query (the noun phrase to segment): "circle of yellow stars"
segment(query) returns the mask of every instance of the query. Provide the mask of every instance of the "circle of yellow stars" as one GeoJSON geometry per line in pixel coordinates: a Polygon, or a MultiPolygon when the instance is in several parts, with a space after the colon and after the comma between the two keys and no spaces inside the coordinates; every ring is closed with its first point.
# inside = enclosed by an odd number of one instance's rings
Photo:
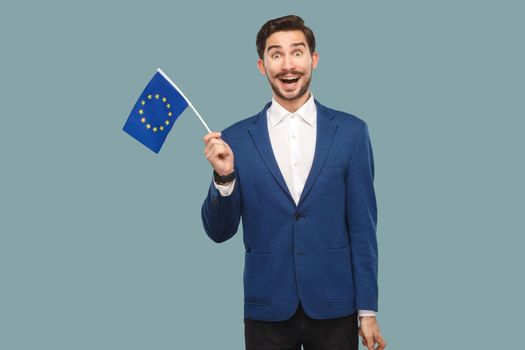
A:
{"type": "Polygon", "coordinates": [[[144,99],[140,101],[141,106],[146,106],[146,100],[157,101],[155,100],[161,101],[165,106],[167,110],[168,119],[167,119],[161,124],[157,125],[153,125],[149,122],[148,122],[147,118],[144,114],[144,111],[141,107],[138,112],[140,118],[140,122],[144,125],[146,129],[156,133],[156,132],[160,132],[165,130],[165,126],[168,127],[171,122],[168,117],[172,117],[171,105],[167,101],[166,97],[162,97],[157,93],[155,94],[149,94],[145,100],[144,99]]]}

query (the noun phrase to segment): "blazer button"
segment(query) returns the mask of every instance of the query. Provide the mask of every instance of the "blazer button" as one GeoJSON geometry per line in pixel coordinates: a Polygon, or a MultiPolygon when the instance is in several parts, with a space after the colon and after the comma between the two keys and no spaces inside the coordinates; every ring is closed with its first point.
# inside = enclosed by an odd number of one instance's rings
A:
{"type": "Polygon", "coordinates": [[[299,221],[302,216],[299,212],[296,212],[294,215],[294,219],[297,221],[299,221]]]}

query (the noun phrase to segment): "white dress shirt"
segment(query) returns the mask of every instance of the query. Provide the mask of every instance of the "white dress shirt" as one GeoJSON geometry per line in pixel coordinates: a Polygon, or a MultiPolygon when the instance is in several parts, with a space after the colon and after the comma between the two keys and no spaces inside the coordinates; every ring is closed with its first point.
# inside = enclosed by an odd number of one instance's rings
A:
{"type": "MultiPolygon", "coordinates": [[[[271,106],[267,110],[267,121],[269,134],[273,152],[282,175],[291,194],[297,205],[312,165],[315,149],[316,141],[317,111],[313,96],[310,92],[310,98],[296,112],[292,113],[282,107],[273,97],[271,106]]],[[[219,185],[214,182],[216,187],[222,196],[227,196],[231,194],[235,185],[235,178],[229,185],[219,185]]],[[[372,310],[358,310],[358,316],[374,316],[377,314],[372,310]]]]}

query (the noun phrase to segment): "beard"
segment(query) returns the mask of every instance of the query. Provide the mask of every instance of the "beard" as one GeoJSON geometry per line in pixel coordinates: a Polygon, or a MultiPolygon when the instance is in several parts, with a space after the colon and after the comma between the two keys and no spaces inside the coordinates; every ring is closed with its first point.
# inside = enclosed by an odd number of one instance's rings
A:
{"type": "Polygon", "coordinates": [[[298,99],[302,97],[308,90],[311,82],[312,75],[311,73],[308,79],[300,88],[297,94],[293,96],[289,97],[284,96],[281,92],[278,86],[270,81],[270,80],[267,73],[266,77],[267,76],[269,83],[275,95],[284,100],[289,100],[287,101],[298,99]]]}

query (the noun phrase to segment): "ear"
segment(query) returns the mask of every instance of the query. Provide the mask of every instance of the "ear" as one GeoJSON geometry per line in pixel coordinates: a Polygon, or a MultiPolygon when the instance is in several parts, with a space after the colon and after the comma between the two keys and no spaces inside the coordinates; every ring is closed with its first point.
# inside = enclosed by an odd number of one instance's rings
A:
{"type": "Polygon", "coordinates": [[[259,58],[257,61],[257,65],[259,70],[262,75],[266,75],[266,71],[264,66],[264,62],[263,60],[259,58]]]}
{"type": "Polygon", "coordinates": [[[319,59],[319,55],[318,52],[314,52],[312,55],[312,69],[315,69],[317,67],[319,59]]]}

